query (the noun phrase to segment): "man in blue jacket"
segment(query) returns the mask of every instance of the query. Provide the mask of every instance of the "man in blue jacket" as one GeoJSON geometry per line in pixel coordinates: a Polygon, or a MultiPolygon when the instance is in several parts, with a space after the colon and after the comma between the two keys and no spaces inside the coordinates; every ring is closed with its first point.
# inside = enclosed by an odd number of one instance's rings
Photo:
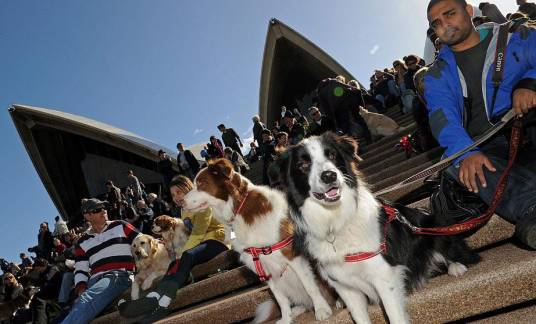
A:
{"type": "MultiPolygon", "coordinates": [[[[504,70],[502,81],[496,92],[491,78],[495,67],[495,55],[498,43],[499,25],[491,23],[480,25],[477,31],[471,22],[473,8],[463,0],[431,0],[428,6],[427,12],[429,24],[444,45],[437,58],[424,77],[424,96],[428,106],[431,130],[442,146],[446,148],[445,155],[450,156],[474,143],[474,139],[483,134],[508,111],[512,109],[519,115],[526,114],[536,106],[536,36],[536,31],[528,27],[511,22],[506,52],[502,60],[504,70]]],[[[536,150],[530,149],[521,153],[510,174],[507,186],[497,212],[502,217],[516,225],[516,237],[531,248],[536,248],[536,150]]],[[[496,186],[508,160],[508,140],[503,133],[494,137],[480,147],[457,158],[447,172],[456,178],[471,191],[479,194],[486,203],[490,203],[496,186]]]]}

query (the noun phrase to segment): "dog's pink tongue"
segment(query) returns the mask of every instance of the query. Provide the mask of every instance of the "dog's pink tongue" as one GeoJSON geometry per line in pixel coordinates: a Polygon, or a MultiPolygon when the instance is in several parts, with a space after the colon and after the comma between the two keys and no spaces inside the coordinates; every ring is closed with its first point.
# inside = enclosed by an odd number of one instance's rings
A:
{"type": "Polygon", "coordinates": [[[333,188],[331,189],[326,192],[326,196],[331,198],[332,197],[337,196],[339,191],[339,189],[337,188],[333,188]]]}

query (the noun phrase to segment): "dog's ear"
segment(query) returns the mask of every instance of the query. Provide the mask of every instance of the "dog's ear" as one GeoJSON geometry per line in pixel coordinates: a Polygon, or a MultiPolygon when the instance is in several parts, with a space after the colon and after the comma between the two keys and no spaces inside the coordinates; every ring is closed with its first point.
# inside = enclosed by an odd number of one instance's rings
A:
{"type": "Polygon", "coordinates": [[[359,143],[353,138],[349,136],[337,136],[335,139],[340,152],[343,156],[345,160],[361,162],[362,158],[358,154],[359,143]]]}
{"type": "Polygon", "coordinates": [[[152,255],[156,254],[156,253],[158,250],[158,242],[157,240],[153,238],[154,239],[150,239],[150,243],[151,247],[152,255]]]}
{"type": "Polygon", "coordinates": [[[223,158],[219,158],[212,162],[209,162],[208,169],[211,173],[218,176],[222,176],[227,179],[231,179],[231,175],[233,170],[233,166],[229,160],[223,158]]]}
{"type": "Polygon", "coordinates": [[[291,153],[291,149],[287,149],[287,150],[280,153],[277,159],[270,164],[267,171],[268,179],[269,177],[270,187],[276,188],[282,190],[288,187],[287,175],[289,162],[291,153]]]}

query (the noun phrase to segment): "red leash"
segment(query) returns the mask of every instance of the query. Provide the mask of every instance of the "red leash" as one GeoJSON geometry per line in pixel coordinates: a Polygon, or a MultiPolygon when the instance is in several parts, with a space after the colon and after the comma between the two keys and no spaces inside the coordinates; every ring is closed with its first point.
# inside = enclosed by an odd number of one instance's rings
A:
{"type": "Polygon", "coordinates": [[[294,237],[290,236],[285,239],[273,245],[259,248],[253,247],[248,248],[244,249],[244,253],[245,252],[252,255],[254,264],[258,275],[261,281],[267,281],[273,276],[266,274],[259,258],[260,254],[268,255],[275,251],[285,248],[293,243],[293,238],[294,237]]]}

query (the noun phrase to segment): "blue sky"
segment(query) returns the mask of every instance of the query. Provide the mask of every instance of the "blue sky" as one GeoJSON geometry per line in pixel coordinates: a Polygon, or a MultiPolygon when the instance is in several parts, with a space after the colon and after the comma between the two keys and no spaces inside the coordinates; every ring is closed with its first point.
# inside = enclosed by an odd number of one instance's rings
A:
{"type": "MultiPolygon", "coordinates": [[[[206,141],[211,134],[219,135],[215,126],[222,122],[236,130],[245,137],[250,136],[251,116],[258,113],[259,82],[265,38],[269,19],[275,17],[299,32],[322,48],[365,84],[373,70],[387,66],[395,59],[411,53],[422,55],[426,28],[425,0],[329,1],[281,0],[261,1],[241,0],[213,1],[84,0],[16,1],[0,0],[0,135],[2,139],[0,161],[0,195],[4,200],[0,230],[0,257],[18,261],[18,253],[36,244],[39,223],[45,220],[52,224],[56,212],[18,136],[7,110],[11,104],[17,103],[55,109],[88,117],[131,131],[167,147],[174,147],[179,140],[189,145],[206,141]]],[[[516,10],[515,0],[494,1],[504,13],[516,10]]]]}

